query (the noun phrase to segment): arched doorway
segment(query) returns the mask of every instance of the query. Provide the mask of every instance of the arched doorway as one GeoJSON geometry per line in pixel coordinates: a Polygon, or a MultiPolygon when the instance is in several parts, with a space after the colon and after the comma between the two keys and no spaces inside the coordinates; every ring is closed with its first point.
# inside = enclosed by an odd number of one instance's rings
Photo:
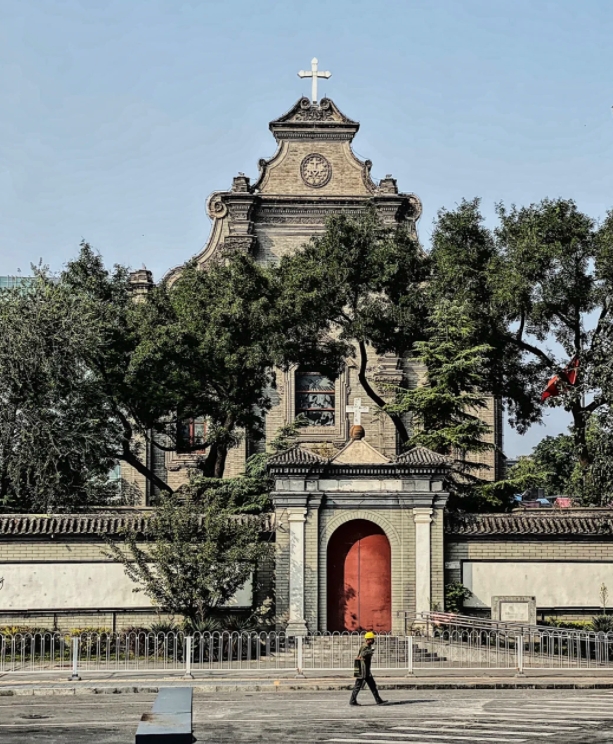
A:
{"type": "Polygon", "coordinates": [[[379,526],[367,520],[357,519],[345,523],[336,530],[328,543],[327,556],[327,628],[331,631],[373,630],[380,633],[391,632],[391,550],[388,538],[379,526]]]}

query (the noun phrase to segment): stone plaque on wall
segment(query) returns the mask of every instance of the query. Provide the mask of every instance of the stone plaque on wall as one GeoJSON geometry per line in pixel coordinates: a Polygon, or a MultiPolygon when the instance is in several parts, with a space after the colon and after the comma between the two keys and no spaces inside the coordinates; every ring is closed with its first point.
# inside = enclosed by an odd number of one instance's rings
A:
{"type": "Polygon", "coordinates": [[[492,619],[500,622],[519,623],[532,625],[536,625],[536,598],[533,596],[508,596],[493,596],[491,611],[492,619]]]}

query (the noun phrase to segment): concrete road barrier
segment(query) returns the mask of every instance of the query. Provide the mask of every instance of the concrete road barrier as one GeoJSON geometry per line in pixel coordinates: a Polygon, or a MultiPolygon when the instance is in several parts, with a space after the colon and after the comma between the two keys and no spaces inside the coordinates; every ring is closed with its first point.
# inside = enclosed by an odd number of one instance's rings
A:
{"type": "Polygon", "coordinates": [[[194,740],[192,732],[192,695],[193,691],[191,687],[167,687],[160,690],[153,705],[151,712],[143,714],[135,736],[135,744],[191,744],[194,740]]]}

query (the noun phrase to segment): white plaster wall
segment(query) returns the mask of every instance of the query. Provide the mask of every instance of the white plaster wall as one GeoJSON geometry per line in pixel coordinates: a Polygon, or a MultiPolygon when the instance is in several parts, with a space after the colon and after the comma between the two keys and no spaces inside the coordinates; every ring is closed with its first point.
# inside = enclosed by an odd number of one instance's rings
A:
{"type": "Polygon", "coordinates": [[[613,605],[613,562],[549,562],[466,561],[463,565],[463,584],[473,592],[473,597],[466,601],[465,605],[471,607],[491,607],[491,596],[508,595],[535,596],[537,607],[592,607],[601,606],[600,589],[603,582],[607,587],[613,605]]]}
{"type": "MultiPolygon", "coordinates": [[[[29,610],[102,609],[145,608],[153,606],[151,600],[142,592],[134,592],[135,585],[126,575],[122,565],[110,562],[58,563],[6,563],[0,564],[0,610],[29,610]]],[[[228,603],[228,607],[251,607],[253,588],[251,578],[228,603]]]]}

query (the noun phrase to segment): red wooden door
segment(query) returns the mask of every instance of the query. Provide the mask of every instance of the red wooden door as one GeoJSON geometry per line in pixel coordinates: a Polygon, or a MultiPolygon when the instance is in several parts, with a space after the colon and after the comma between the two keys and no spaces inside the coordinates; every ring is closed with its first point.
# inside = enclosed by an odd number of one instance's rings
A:
{"type": "Polygon", "coordinates": [[[335,631],[373,630],[382,633],[391,632],[391,553],[389,541],[380,526],[366,520],[353,520],[342,525],[333,535],[328,545],[327,560],[328,610],[328,630],[335,631]]]}

